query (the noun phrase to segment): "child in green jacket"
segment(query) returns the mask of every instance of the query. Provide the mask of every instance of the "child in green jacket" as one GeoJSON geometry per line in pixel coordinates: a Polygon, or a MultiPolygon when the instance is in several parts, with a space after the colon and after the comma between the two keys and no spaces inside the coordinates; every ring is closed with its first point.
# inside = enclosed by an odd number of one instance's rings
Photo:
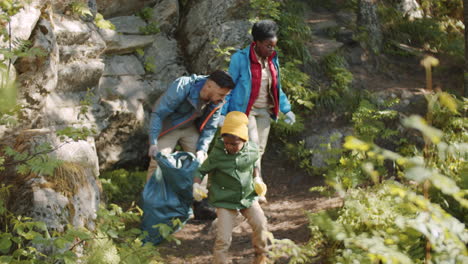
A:
{"type": "Polygon", "coordinates": [[[213,252],[213,264],[228,263],[228,252],[231,242],[235,219],[239,211],[245,217],[252,228],[253,232],[252,242],[255,249],[256,256],[254,262],[256,264],[266,263],[266,242],[267,222],[263,211],[258,202],[259,195],[264,196],[266,192],[266,186],[258,175],[258,169],[254,166],[259,157],[259,150],[255,143],[248,141],[248,118],[243,112],[233,111],[227,114],[221,129],[221,138],[217,140],[214,147],[206,160],[195,173],[193,190],[194,198],[200,200],[208,195],[208,202],[215,207],[218,219],[216,237],[213,252]],[[199,184],[208,173],[208,192],[199,184]]]}

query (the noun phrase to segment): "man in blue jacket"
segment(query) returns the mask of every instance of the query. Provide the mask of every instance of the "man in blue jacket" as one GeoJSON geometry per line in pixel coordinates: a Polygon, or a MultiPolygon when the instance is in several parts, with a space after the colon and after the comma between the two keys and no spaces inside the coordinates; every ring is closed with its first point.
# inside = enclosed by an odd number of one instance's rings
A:
{"type": "MultiPolygon", "coordinates": [[[[153,159],[158,152],[168,153],[172,153],[177,144],[180,144],[183,150],[194,153],[201,164],[206,158],[209,145],[215,135],[220,117],[221,108],[225,98],[234,87],[234,83],[231,77],[227,72],[220,70],[216,70],[208,76],[200,75],[185,76],[176,79],[162,96],[156,101],[151,114],[149,134],[150,147],[148,153],[151,159],[147,175],[147,181],[157,168],[157,162],[153,159]]],[[[195,209],[195,215],[197,218],[197,212],[195,209]]]]}

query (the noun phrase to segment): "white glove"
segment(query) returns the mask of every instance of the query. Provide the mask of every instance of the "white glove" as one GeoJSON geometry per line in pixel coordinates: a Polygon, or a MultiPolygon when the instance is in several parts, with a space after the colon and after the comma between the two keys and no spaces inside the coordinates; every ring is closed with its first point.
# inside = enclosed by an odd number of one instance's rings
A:
{"type": "Polygon", "coordinates": [[[222,127],[224,123],[225,117],[224,115],[220,115],[218,123],[218,127],[222,127]]]}
{"type": "Polygon", "coordinates": [[[286,123],[291,125],[295,123],[296,119],[295,114],[291,111],[290,111],[285,114],[285,121],[284,119],[285,123],[286,123]]]}
{"type": "Polygon", "coordinates": [[[148,152],[148,156],[152,158],[154,158],[159,151],[157,146],[155,143],[154,145],[150,145],[148,152]]]}
{"type": "Polygon", "coordinates": [[[267,191],[267,187],[265,183],[263,181],[261,177],[255,177],[254,180],[254,188],[256,192],[259,196],[265,196],[267,191]]]}
{"type": "Polygon", "coordinates": [[[195,182],[193,185],[193,196],[196,201],[200,201],[207,197],[208,190],[204,187],[200,185],[201,184],[195,182]]]}
{"type": "Polygon", "coordinates": [[[207,153],[204,151],[200,150],[196,152],[196,156],[197,160],[201,163],[200,164],[204,162],[205,161],[207,157],[207,153]]]}

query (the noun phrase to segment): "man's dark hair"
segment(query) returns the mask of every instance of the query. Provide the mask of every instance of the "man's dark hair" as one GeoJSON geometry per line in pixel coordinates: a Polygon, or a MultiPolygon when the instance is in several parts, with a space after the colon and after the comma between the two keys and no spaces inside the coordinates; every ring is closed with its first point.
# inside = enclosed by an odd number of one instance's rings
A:
{"type": "Polygon", "coordinates": [[[253,40],[256,41],[264,41],[264,40],[273,38],[277,37],[278,28],[277,24],[274,21],[270,20],[262,20],[255,23],[252,28],[252,32],[253,40]]]}
{"type": "Polygon", "coordinates": [[[233,80],[229,73],[225,72],[227,71],[220,70],[216,70],[209,75],[208,78],[209,79],[215,82],[216,84],[222,88],[224,88],[233,89],[235,85],[233,80]]]}

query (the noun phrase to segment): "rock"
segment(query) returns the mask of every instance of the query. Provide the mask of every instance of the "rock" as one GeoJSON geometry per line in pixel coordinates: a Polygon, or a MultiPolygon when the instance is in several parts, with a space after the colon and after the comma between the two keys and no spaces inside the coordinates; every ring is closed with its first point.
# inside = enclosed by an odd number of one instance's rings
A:
{"type": "Polygon", "coordinates": [[[173,34],[178,27],[179,19],[179,1],[175,0],[162,0],[154,6],[153,10],[152,17],[148,22],[155,22],[159,27],[161,31],[167,34],[173,34]]]}
{"type": "Polygon", "coordinates": [[[54,171],[54,175],[49,177],[38,175],[31,173],[27,175],[17,175],[12,178],[1,177],[4,184],[13,179],[18,184],[15,188],[15,196],[16,202],[12,203],[12,210],[17,214],[30,217],[35,221],[45,222],[49,230],[64,231],[68,223],[78,227],[87,227],[93,229],[96,216],[100,201],[100,188],[97,179],[99,172],[97,167],[98,163],[94,142],[92,138],[85,141],[71,142],[67,143],[56,137],[53,131],[47,129],[35,130],[22,130],[13,142],[10,142],[16,150],[21,152],[32,151],[40,145],[46,143],[51,144],[53,151],[48,154],[51,158],[59,158],[64,162],[54,171]]]}
{"type": "Polygon", "coordinates": [[[132,15],[140,11],[146,7],[152,7],[157,2],[161,0],[134,0],[130,1],[126,0],[96,0],[98,9],[98,12],[102,14],[105,18],[120,16],[125,16],[132,15]]]}
{"type": "Polygon", "coordinates": [[[190,72],[199,73],[209,73],[218,68],[226,67],[227,65],[225,58],[221,57],[214,51],[215,46],[210,43],[217,39],[217,44],[222,48],[230,47],[237,48],[241,48],[250,42],[250,36],[249,32],[251,25],[247,19],[248,11],[248,2],[239,0],[218,1],[210,0],[204,1],[196,1],[190,3],[187,15],[182,18],[178,34],[182,40],[183,49],[187,58],[190,72]]]}
{"type": "Polygon", "coordinates": [[[422,18],[424,14],[419,4],[416,0],[401,0],[401,2],[398,6],[399,10],[406,16],[411,20],[417,19],[418,18],[422,18]]]}
{"type": "Polygon", "coordinates": [[[183,66],[185,63],[182,52],[179,49],[177,41],[173,38],[169,37],[162,33],[155,35],[153,44],[145,50],[143,58],[145,64],[154,67],[154,71],[151,75],[151,79],[157,81],[158,86],[158,90],[165,89],[177,78],[183,75],[187,75],[188,73],[187,69],[183,66]]]}
{"type": "Polygon", "coordinates": [[[47,20],[41,19],[33,34],[31,39],[32,43],[32,47],[40,49],[44,53],[43,56],[29,57],[24,57],[17,61],[15,65],[19,72],[17,81],[21,84],[19,87],[20,98],[19,102],[24,105],[23,111],[23,117],[25,121],[23,124],[25,128],[29,128],[42,118],[42,112],[40,111],[45,104],[44,98],[52,91],[56,88],[58,81],[58,76],[57,72],[59,61],[59,52],[55,36],[53,32],[51,23],[47,20]]]}
{"type": "Polygon", "coordinates": [[[82,60],[86,60],[89,58],[98,58],[103,53],[106,48],[106,44],[102,38],[96,30],[91,29],[90,35],[87,41],[81,45],[77,44],[67,45],[63,45],[59,46],[60,54],[60,59],[61,63],[67,63],[73,61],[82,60]]]}
{"type": "Polygon", "coordinates": [[[147,24],[144,20],[137,16],[132,15],[134,16],[124,16],[116,17],[109,19],[110,22],[115,25],[116,29],[115,31],[120,32],[118,33],[133,35],[137,35],[141,34],[141,32],[140,28],[144,28],[147,24]]]}
{"type": "Polygon", "coordinates": [[[54,17],[54,32],[56,36],[58,45],[79,45],[83,44],[90,38],[91,34],[90,29],[86,23],[80,20],[75,20],[69,17],[64,15],[54,14],[53,19],[54,17]]]}
{"type": "Polygon", "coordinates": [[[91,88],[95,87],[98,83],[100,78],[104,71],[105,66],[104,62],[100,59],[89,59],[85,61],[77,61],[63,65],[62,64],[58,72],[59,80],[57,84],[56,91],[60,91],[62,92],[66,91],[73,92],[82,91],[86,91],[91,88]]]}
{"type": "Polygon", "coordinates": [[[330,54],[334,53],[338,50],[343,46],[343,43],[333,40],[325,38],[318,37],[314,37],[311,42],[307,43],[307,47],[313,60],[316,61],[321,61],[321,59],[330,54]]]}
{"type": "Polygon", "coordinates": [[[145,70],[142,64],[135,55],[123,55],[121,56],[117,55],[115,56],[111,56],[106,59],[105,69],[102,74],[104,76],[109,76],[130,75],[145,75],[145,70]]]}
{"type": "Polygon", "coordinates": [[[305,141],[305,146],[308,148],[313,150],[313,154],[311,160],[311,165],[316,168],[326,168],[328,165],[326,160],[333,159],[338,161],[340,154],[333,153],[333,149],[340,149],[344,141],[344,137],[352,134],[352,127],[342,127],[340,128],[328,128],[317,131],[312,135],[308,136],[305,141]]]}
{"type": "MultiPolygon", "coordinates": [[[[129,75],[125,75],[121,76],[110,76],[102,77],[100,80],[98,92],[102,99],[107,101],[124,100],[126,103],[126,109],[116,109],[117,111],[132,112],[137,114],[140,109],[142,104],[148,100],[148,94],[150,94],[154,88],[148,81],[146,81],[139,76],[129,75]]],[[[142,122],[144,121],[144,115],[139,114],[136,118],[142,122]]]]}
{"type": "Polygon", "coordinates": [[[106,54],[126,54],[134,52],[137,48],[143,48],[151,44],[154,40],[154,36],[148,35],[149,36],[131,35],[124,35],[126,36],[121,35],[116,31],[108,29],[100,29],[99,31],[106,43],[107,47],[105,51],[106,54]]]}
{"type": "MultiPolygon", "coordinates": [[[[12,48],[14,48],[18,45],[20,40],[28,40],[41,16],[41,8],[45,5],[45,1],[34,0],[29,3],[25,3],[23,8],[16,14],[10,17],[11,39],[15,40],[12,44],[12,48]]],[[[1,35],[0,38],[0,47],[4,48],[10,45],[5,41],[1,35]]],[[[3,58],[3,55],[0,54],[0,62],[3,58]]],[[[13,64],[17,58],[13,58],[12,60],[13,64]]]]}

